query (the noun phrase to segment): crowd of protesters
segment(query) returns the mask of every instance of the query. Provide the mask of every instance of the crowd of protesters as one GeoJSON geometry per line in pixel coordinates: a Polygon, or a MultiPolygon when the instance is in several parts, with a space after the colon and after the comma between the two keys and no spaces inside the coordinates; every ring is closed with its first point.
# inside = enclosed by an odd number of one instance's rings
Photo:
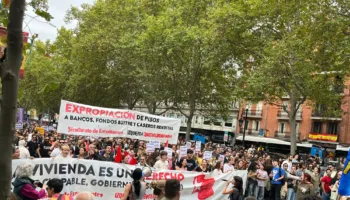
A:
{"type": "MultiPolygon", "coordinates": [[[[230,194],[230,199],[237,200],[245,198],[250,199],[294,200],[311,199],[336,200],[340,198],[337,192],[342,171],[341,165],[335,166],[331,165],[325,170],[321,170],[319,157],[292,155],[285,159],[272,156],[261,147],[257,148],[252,145],[250,148],[227,147],[222,145],[209,142],[202,145],[201,151],[195,152],[195,142],[192,142],[191,148],[187,150],[187,156],[179,158],[180,146],[185,146],[185,141],[179,140],[177,145],[161,144],[160,148],[151,153],[146,152],[146,141],[124,138],[99,138],[80,136],[62,135],[56,132],[46,132],[40,135],[33,127],[16,132],[14,144],[16,148],[13,158],[28,159],[59,157],[65,158],[70,157],[81,159],[97,160],[107,162],[114,162],[135,165],[140,168],[148,166],[158,169],[203,172],[210,173],[212,177],[235,170],[248,170],[245,189],[241,177],[234,177],[223,190],[222,194],[230,194]],[[212,157],[208,159],[203,159],[203,151],[212,151],[212,157]],[[168,152],[163,150],[167,147],[172,149],[172,158],[168,159],[168,152]],[[235,187],[228,187],[232,182],[235,187]]],[[[131,195],[136,200],[135,187],[145,189],[145,185],[140,183],[142,171],[134,177],[138,185],[128,185],[125,189],[125,193],[131,195]]],[[[155,185],[155,194],[163,198],[159,199],[167,199],[164,195],[162,196],[155,185]]],[[[137,196],[145,194],[139,191],[137,196]]]]}

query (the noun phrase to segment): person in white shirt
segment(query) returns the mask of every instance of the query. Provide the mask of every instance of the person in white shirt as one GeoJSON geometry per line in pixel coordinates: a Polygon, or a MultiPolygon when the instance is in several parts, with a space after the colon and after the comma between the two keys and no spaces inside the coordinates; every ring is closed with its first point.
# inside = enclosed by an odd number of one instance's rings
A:
{"type": "Polygon", "coordinates": [[[70,149],[68,145],[65,145],[60,148],[62,149],[61,152],[57,157],[60,158],[71,158],[70,155],[70,149]]]}
{"type": "Polygon", "coordinates": [[[167,170],[168,168],[167,153],[166,151],[162,151],[160,154],[160,159],[155,163],[154,168],[157,170],[167,170]]]}
{"type": "Polygon", "coordinates": [[[288,165],[288,171],[291,171],[292,165],[293,156],[291,155],[290,155],[287,160],[284,161],[281,166],[285,166],[283,165],[286,164],[288,165]]]}
{"type": "Polygon", "coordinates": [[[26,143],[25,140],[20,140],[19,143],[19,147],[18,149],[20,153],[19,156],[20,159],[28,159],[30,158],[30,154],[28,149],[25,146],[26,143]]]}
{"type": "Polygon", "coordinates": [[[50,149],[51,151],[52,149],[51,155],[50,153],[50,157],[58,157],[56,156],[60,155],[61,151],[61,144],[57,141],[54,143],[53,143],[50,149]]]}
{"type": "Polygon", "coordinates": [[[234,159],[231,157],[230,156],[228,163],[224,164],[224,173],[226,173],[234,170],[234,164],[233,166],[234,162],[234,159]]]}

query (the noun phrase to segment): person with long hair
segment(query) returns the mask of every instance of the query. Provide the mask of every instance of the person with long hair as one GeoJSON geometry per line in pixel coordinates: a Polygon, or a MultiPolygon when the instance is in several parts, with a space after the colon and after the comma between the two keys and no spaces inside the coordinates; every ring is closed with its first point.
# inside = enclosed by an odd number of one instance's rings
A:
{"type": "Polygon", "coordinates": [[[200,168],[202,172],[211,172],[211,168],[210,165],[209,165],[207,160],[203,159],[201,164],[200,168]]]}
{"type": "Polygon", "coordinates": [[[254,160],[253,159],[248,168],[248,172],[247,176],[248,178],[247,189],[247,196],[252,196],[257,197],[257,183],[258,185],[257,178],[257,169],[256,164],[254,160]]]}
{"type": "Polygon", "coordinates": [[[128,198],[128,197],[133,200],[142,200],[146,191],[146,183],[141,181],[142,177],[143,179],[143,174],[141,169],[139,168],[137,168],[133,171],[132,176],[133,180],[132,184],[127,184],[124,190],[124,195],[122,199],[123,200],[127,200],[128,198]]]}
{"type": "Polygon", "coordinates": [[[183,171],[187,171],[187,159],[185,158],[181,158],[176,167],[176,170],[183,171]]]}
{"type": "Polygon", "coordinates": [[[79,154],[78,155],[74,155],[73,158],[84,159],[85,159],[86,155],[86,149],[82,147],[80,147],[79,150],[79,154]]]}
{"type": "Polygon", "coordinates": [[[296,195],[296,200],[303,200],[305,197],[316,194],[315,193],[315,188],[313,184],[311,176],[307,173],[304,173],[301,178],[302,180],[298,185],[296,195]]]}
{"type": "Polygon", "coordinates": [[[222,161],[218,161],[216,164],[214,169],[211,175],[211,177],[215,177],[220,175],[223,174],[223,163],[222,161]]]}
{"type": "Polygon", "coordinates": [[[243,194],[243,182],[242,178],[238,176],[234,176],[234,178],[232,182],[228,181],[227,182],[225,187],[222,193],[223,195],[229,194],[229,199],[232,200],[238,200],[242,198],[243,194]],[[228,189],[228,187],[230,184],[231,183],[233,184],[233,188],[232,189],[228,189]]]}

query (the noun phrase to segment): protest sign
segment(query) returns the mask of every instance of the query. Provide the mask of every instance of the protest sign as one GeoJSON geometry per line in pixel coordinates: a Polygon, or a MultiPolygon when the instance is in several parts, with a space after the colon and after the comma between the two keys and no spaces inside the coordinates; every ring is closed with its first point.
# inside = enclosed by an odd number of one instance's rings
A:
{"type": "Polygon", "coordinates": [[[149,143],[154,145],[155,148],[160,148],[160,141],[156,140],[151,140],[149,143]]]}
{"type": "Polygon", "coordinates": [[[185,146],[180,146],[180,150],[179,159],[183,157],[187,156],[187,147],[185,146]]]}
{"type": "MultiPolygon", "coordinates": [[[[28,160],[20,159],[12,161],[13,174],[19,164],[28,162],[35,165],[32,180],[37,180],[44,184],[53,178],[63,179],[64,185],[62,193],[69,196],[73,196],[82,191],[89,191],[94,195],[96,200],[113,199],[119,199],[123,198],[125,185],[134,181],[131,177],[135,166],[91,160],[58,158],[54,159],[46,158],[48,159],[40,159],[28,160]]],[[[222,179],[232,180],[232,176],[240,176],[243,180],[243,188],[245,188],[247,176],[247,170],[239,170],[219,175],[213,176],[207,173],[169,170],[161,171],[153,171],[151,176],[144,179],[148,184],[153,180],[179,179],[181,186],[181,199],[228,199],[228,195],[222,195],[222,188],[224,188],[226,183],[222,179]]],[[[153,189],[147,187],[146,192],[142,199],[150,200],[156,198],[153,194],[153,189]]]]}
{"type": "Polygon", "coordinates": [[[202,151],[201,150],[201,141],[196,141],[195,151],[198,152],[202,151]]]}
{"type": "Polygon", "coordinates": [[[24,129],[23,128],[23,123],[16,123],[15,128],[15,129],[20,130],[24,129]]]}
{"type": "Polygon", "coordinates": [[[157,140],[164,143],[167,141],[171,144],[177,144],[178,136],[181,123],[181,119],[167,118],[131,110],[127,110],[107,108],[98,107],[80,104],[63,100],[61,100],[60,112],[57,132],[66,134],[75,135],[106,137],[123,137],[148,141],[153,140],[157,140]]]}
{"type": "Polygon", "coordinates": [[[155,146],[153,144],[149,143],[147,143],[146,146],[146,152],[149,153],[153,153],[155,150],[155,146]]]}
{"type": "Polygon", "coordinates": [[[191,149],[192,144],[190,143],[192,142],[186,142],[186,147],[187,149],[191,149]]]}
{"type": "Polygon", "coordinates": [[[167,151],[168,155],[168,158],[172,158],[172,149],[167,147],[166,148],[165,146],[164,151],[167,151]]]}
{"type": "Polygon", "coordinates": [[[212,151],[205,151],[203,155],[203,159],[208,160],[210,160],[212,157],[212,151]]]}

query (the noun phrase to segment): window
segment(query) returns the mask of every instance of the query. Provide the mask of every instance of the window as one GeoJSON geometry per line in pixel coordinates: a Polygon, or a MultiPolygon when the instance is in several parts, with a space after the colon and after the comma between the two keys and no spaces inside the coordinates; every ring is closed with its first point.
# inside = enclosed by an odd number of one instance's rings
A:
{"type": "Polygon", "coordinates": [[[196,125],[197,123],[198,125],[198,120],[199,116],[194,116],[195,121],[194,119],[196,125]]]}
{"type": "Polygon", "coordinates": [[[216,120],[212,123],[216,126],[222,126],[222,120],[220,119],[214,119],[216,120]]]}
{"type": "Polygon", "coordinates": [[[338,132],[338,124],[333,122],[329,123],[328,122],[327,131],[328,134],[332,134],[336,135],[338,132]]]}
{"type": "Polygon", "coordinates": [[[254,131],[259,131],[260,126],[258,125],[260,125],[260,121],[255,121],[255,124],[254,131]]]}
{"type": "Polygon", "coordinates": [[[204,125],[210,125],[211,123],[209,118],[205,117],[204,120],[204,125]]]}
{"type": "Polygon", "coordinates": [[[168,116],[171,118],[175,118],[175,113],[174,115],[173,113],[168,116]]]}
{"type": "Polygon", "coordinates": [[[284,133],[285,132],[286,124],[283,122],[281,122],[279,128],[279,133],[284,133]]]}
{"type": "Polygon", "coordinates": [[[314,122],[313,125],[312,132],[315,133],[322,133],[322,122],[314,122]]]}
{"type": "Polygon", "coordinates": [[[232,127],[233,123],[232,124],[233,120],[233,117],[228,117],[228,118],[225,123],[225,126],[228,127],[232,127]]]}

